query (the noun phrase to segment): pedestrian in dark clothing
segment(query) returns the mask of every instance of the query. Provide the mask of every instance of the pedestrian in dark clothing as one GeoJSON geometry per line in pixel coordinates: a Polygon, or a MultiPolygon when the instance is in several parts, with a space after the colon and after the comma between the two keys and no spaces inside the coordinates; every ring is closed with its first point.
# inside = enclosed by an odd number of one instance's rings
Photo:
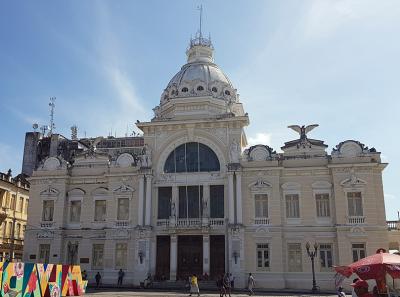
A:
{"type": "Polygon", "coordinates": [[[96,276],[95,274],[96,287],[98,288],[100,286],[101,276],[99,272],[97,272],[96,276]]]}
{"type": "Polygon", "coordinates": [[[227,294],[231,297],[231,281],[229,275],[229,273],[227,273],[224,278],[224,282],[223,280],[224,285],[225,293],[226,291],[225,295],[227,294]]]}
{"type": "Polygon", "coordinates": [[[118,273],[118,286],[121,286],[123,282],[124,273],[121,268],[118,273]]]}
{"type": "Polygon", "coordinates": [[[219,275],[221,276],[218,276],[217,283],[217,287],[219,291],[220,297],[224,297],[222,296],[226,295],[226,292],[224,286],[224,282],[223,278],[224,279],[223,275],[219,275]]]}

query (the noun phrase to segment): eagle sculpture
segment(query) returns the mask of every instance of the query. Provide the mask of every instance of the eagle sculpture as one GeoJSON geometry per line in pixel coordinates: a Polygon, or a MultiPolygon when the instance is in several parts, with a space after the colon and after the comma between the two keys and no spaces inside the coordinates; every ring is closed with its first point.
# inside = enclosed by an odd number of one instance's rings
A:
{"type": "Polygon", "coordinates": [[[307,133],[314,129],[315,128],[319,126],[318,124],[314,124],[310,125],[306,125],[308,126],[302,125],[304,126],[295,125],[291,125],[287,127],[290,128],[299,133],[300,135],[300,139],[302,140],[307,138],[307,133]]]}

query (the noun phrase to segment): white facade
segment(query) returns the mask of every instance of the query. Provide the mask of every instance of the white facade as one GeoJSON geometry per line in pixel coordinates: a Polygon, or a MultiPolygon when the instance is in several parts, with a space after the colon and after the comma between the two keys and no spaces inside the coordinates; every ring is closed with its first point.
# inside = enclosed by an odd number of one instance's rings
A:
{"type": "Polygon", "coordinates": [[[119,268],[126,270],[125,282],[136,286],[149,274],[172,281],[186,277],[187,273],[207,274],[214,278],[218,273],[231,272],[236,279],[235,286],[244,288],[248,272],[253,272],[258,287],[271,288],[311,288],[311,262],[306,252],[306,243],[318,244],[318,256],[316,260],[317,282],[322,289],[334,289],[332,265],[348,264],[355,258],[374,253],[379,248],[388,248],[388,237],[385,216],[382,180],[382,171],[386,165],[380,161],[380,153],[352,140],[341,142],[329,156],[323,141],[309,139],[306,134],[307,128],[299,127],[300,139],[285,143],[280,154],[262,144],[245,149],[247,145],[244,127],[250,124],[236,90],[227,77],[213,61],[213,49],[209,40],[199,37],[192,41],[187,53],[188,62],[172,79],[162,94],[160,105],[154,109],[155,117],[149,122],[136,124],[143,132],[144,145],[136,155],[125,148],[113,149],[96,149],[96,140],[69,160],[50,155],[34,172],[30,179],[31,187],[28,226],[26,233],[25,261],[47,261],[57,263],[78,263],[88,271],[91,281],[98,270],[102,273],[104,283],[116,283],[119,268]]]}

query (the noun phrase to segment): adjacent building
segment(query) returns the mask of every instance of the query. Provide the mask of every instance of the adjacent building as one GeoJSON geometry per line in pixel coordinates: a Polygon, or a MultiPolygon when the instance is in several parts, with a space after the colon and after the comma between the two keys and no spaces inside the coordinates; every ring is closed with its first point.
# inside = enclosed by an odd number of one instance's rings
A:
{"type": "Polygon", "coordinates": [[[29,203],[29,184],[22,173],[14,178],[13,178],[10,170],[6,173],[0,172],[0,253],[0,261],[9,260],[20,261],[22,258],[24,243],[24,237],[27,221],[27,211],[29,203]]]}
{"type": "Polygon", "coordinates": [[[189,274],[209,275],[212,279],[225,272],[233,273],[236,287],[244,287],[249,271],[255,276],[259,288],[311,288],[311,262],[306,252],[307,242],[318,247],[316,266],[318,285],[325,290],[334,286],[332,266],[346,264],[389,246],[383,194],[382,173],[387,164],[382,163],[379,152],[355,140],[346,140],[340,143],[328,154],[324,141],[309,138],[308,133],[317,126],[290,126],[300,135],[282,146],[280,152],[264,144],[248,147],[244,128],[249,124],[249,116],[245,111],[235,87],[214,61],[212,43],[198,35],[187,48],[187,62],[170,81],[161,96],[160,104],[154,108],[154,118],[147,122],[136,122],[143,133],[140,137],[68,139],[56,134],[45,136],[38,132],[26,133],[23,172],[31,176],[31,200],[26,238],[30,243],[24,250],[24,261],[80,264],[89,274],[90,280],[100,270],[103,283],[116,284],[118,269],[125,270],[125,282],[136,286],[150,273],[157,279],[177,280],[186,278],[189,274]]]}

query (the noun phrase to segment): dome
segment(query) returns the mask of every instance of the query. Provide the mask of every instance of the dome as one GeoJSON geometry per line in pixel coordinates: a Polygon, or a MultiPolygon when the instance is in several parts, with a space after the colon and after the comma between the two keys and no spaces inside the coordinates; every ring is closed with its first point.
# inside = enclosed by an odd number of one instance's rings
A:
{"type": "Polygon", "coordinates": [[[187,56],[187,62],[175,76],[169,82],[161,97],[161,104],[166,102],[174,98],[197,97],[202,97],[209,96],[231,102],[236,102],[237,97],[235,89],[229,79],[218,66],[214,63],[213,54],[213,47],[210,40],[200,36],[191,40],[190,45],[186,52],[187,56]]]}

